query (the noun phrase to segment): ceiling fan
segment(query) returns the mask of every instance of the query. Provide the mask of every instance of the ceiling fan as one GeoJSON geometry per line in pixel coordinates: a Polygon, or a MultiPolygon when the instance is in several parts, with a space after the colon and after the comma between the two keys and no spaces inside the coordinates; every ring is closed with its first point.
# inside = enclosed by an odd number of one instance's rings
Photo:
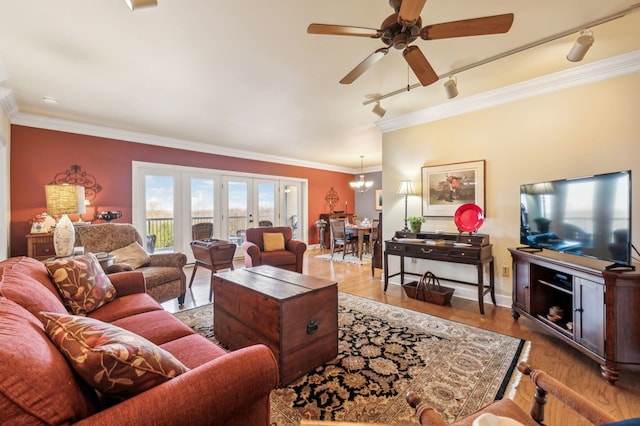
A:
{"type": "Polygon", "coordinates": [[[389,0],[389,4],[396,11],[382,22],[380,29],[360,27],[311,23],[306,31],[310,34],[331,35],[341,35],[374,38],[380,38],[386,46],[376,50],[339,81],[343,84],[350,84],[389,52],[390,46],[403,51],[403,56],[422,85],[427,86],[440,79],[424,55],[418,47],[408,45],[419,37],[425,40],[429,40],[506,33],[511,27],[514,17],[513,13],[454,21],[423,26],[420,14],[427,0],[389,0]]]}

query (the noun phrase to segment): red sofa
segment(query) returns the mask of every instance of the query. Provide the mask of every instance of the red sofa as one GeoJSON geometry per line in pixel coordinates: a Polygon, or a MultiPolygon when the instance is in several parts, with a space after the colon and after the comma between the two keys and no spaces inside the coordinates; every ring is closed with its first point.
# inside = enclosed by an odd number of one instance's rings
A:
{"type": "Polygon", "coordinates": [[[289,270],[300,273],[303,271],[303,259],[307,246],[303,241],[292,239],[292,229],[289,227],[260,227],[246,229],[246,241],[242,244],[245,260],[245,268],[262,265],[269,265],[289,270]],[[263,236],[264,233],[282,233],[284,238],[284,250],[269,251],[265,251],[263,236]]]}
{"type": "Polygon", "coordinates": [[[269,425],[269,392],[276,387],[278,379],[277,361],[267,346],[257,345],[228,353],[197,333],[166,311],[146,292],[143,275],[139,272],[125,272],[108,275],[117,292],[117,298],[87,315],[136,333],[169,352],[186,366],[189,371],[123,401],[107,407],[102,406],[96,391],[79,378],[63,355],[48,337],[38,316],[41,311],[67,313],[62,301],[43,264],[33,258],[18,257],[0,261],[0,424],[110,424],[269,425]]]}

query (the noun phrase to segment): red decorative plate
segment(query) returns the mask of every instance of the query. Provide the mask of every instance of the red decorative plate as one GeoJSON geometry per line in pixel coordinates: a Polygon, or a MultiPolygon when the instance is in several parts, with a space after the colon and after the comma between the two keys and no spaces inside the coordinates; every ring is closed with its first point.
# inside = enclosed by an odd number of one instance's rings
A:
{"type": "Polygon", "coordinates": [[[454,221],[457,227],[460,232],[475,232],[483,225],[484,218],[482,209],[477,204],[467,203],[469,204],[464,204],[457,209],[454,216],[454,221]]]}

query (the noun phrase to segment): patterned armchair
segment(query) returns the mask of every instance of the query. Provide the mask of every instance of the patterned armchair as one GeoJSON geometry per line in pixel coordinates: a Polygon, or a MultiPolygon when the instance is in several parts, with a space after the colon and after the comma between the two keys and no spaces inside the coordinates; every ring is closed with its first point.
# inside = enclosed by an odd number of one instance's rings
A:
{"type": "MultiPolygon", "coordinates": [[[[179,306],[183,306],[186,289],[186,278],[183,269],[187,261],[186,255],[182,253],[159,253],[149,255],[148,260],[141,266],[135,268],[128,264],[116,263],[106,268],[107,273],[121,272],[134,269],[143,273],[148,294],[161,303],[178,297],[179,306]]],[[[76,227],[76,240],[75,245],[84,247],[85,251],[94,253],[105,252],[109,253],[115,250],[124,248],[135,242],[144,247],[142,238],[134,226],[130,224],[107,223],[88,226],[76,227]]]]}

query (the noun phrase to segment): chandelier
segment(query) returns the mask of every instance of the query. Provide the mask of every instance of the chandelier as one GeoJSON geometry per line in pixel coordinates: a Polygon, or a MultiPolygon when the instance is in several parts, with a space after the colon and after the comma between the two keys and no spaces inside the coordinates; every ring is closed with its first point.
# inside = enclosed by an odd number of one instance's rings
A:
{"type": "Polygon", "coordinates": [[[351,188],[361,193],[366,192],[373,186],[373,181],[365,181],[363,171],[363,155],[361,155],[361,173],[359,176],[359,180],[357,180],[350,182],[351,188]]]}

